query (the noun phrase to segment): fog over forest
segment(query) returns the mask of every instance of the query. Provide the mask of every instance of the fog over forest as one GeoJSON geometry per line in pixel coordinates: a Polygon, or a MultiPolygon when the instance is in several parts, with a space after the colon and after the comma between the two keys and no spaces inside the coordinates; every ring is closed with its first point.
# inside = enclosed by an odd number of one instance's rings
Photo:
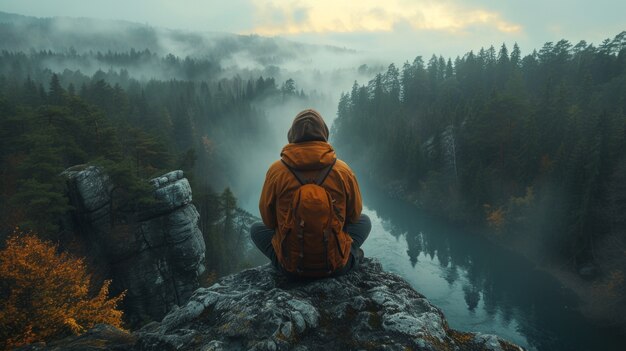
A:
{"type": "MultiPolygon", "coordinates": [[[[202,198],[205,191],[218,191],[230,187],[237,198],[239,207],[255,214],[266,167],[279,158],[281,148],[287,143],[287,131],[296,112],[312,106],[321,112],[330,126],[336,115],[339,94],[357,79],[364,80],[385,69],[382,60],[362,55],[353,50],[328,46],[307,45],[282,39],[224,33],[198,33],[158,28],[129,22],[60,17],[38,18],[0,12],[0,71],[9,94],[21,94],[22,84],[39,86],[41,94],[55,94],[50,82],[57,79],[62,94],[78,94],[116,118],[111,122],[127,125],[152,135],[165,152],[161,158],[155,156],[137,176],[152,177],[172,167],[183,167],[194,180],[194,198],[202,198]],[[192,166],[180,166],[193,157],[192,166]]],[[[50,217],[38,224],[39,228],[57,228],[50,217]]],[[[29,97],[12,96],[10,100],[38,102],[29,97]]]]}
{"type": "MultiPolygon", "coordinates": [[[[216,82],[222,79],[236,78],[244,81],[261,77],[272,77],[279,86],[289,79],[294,79],[296,92],[308,95],[307,99],[284,99],[278,104],[274,101],[258,100],[254,102],[262,116],[269,118],[272,134],[266,136],[266,142],[254,146],[255,154],[244,152],[237,154],[236,170],[225,183],[216,183],[217,187],[232,186],[241,194],[254,194],[249,199],[244,195],[242,205],[249,210],[253,210],[263,177],[240,179],[240,176],[257,174],[279,156],[280,149],[286,144],[286,135],[295,112],[312,106],[320,111],[330,126],[336,115],[336,108],[340,94],[351,86],[355,80],[365,81],[386,68],[387,61],[351,49],[298,43],[279,38],[267,38],[254,35],[238,35],[226,33],[201,33],[158,28],[130,22],[58,17],[42,19],[5,13],[0,13],[1,33],[4,39],[0,44],[0,50],[43,56],[34,65],[48,75],[52,72],[60,73],[67,70],[91,76],[100,71],[109,74],[121,74],[145,84],[152,80],[177,80],[197,82],[216,82]],[[190,60],[198,61],[191,65],[190,60]]],[[[22,72],[25,76],[34,72],[22,72]]]]}
{"type": "MultiPolygon", "coordinates": [[[[501,333],[531,350],[552,349],[557,343],[564,351],[605,341],[609,350],[626,327],[626,158],[622,151],[626,145],[626,31],[607,33],[603,42],[588,42],[581,38],[564,38],[536,47],[521,47],[515,42],[497,42],[449,57],[415,48],[411,58],[398,53],[298,42],[295,37],[182,30],[118,20],[65,17],[34,17],[0,11],[0,227],[0,250],[13,234],[32,233],[59,246],[58,250],[84,256],[99,283],[117,276],[115,265],[98,261],[108,254],[80,235],[74,191],[60,175],[90,166],[103,170],[114,184],[109,200],[111,229],[128,232],[154,203],[150,179],[181,169],[190,184],[206,255],[202,257],[197,284],[208,286],[223,276],[267,262],[250,241],[248,229],[258,218],[258,200],[268,166],[278,159],[296,113],[310,107],[320,112],[331,130],[330,143],[357,174],[363,190],[366,211],[375,223],[374,240],[406,252],[388,252],[375,246],[370,250],[416,285],[428,283],[427,274],[445,278],[446,285],[434,299],[461,293],[463,302],[444,313],[453,315],[451,324],[474,325],[474,314],[482,314],[483,322],[475,322],[480,332],[501,333]],[[573,325],[594,326],[602,337],[584,335],[561,345],[555,341],[572,331],[568,327],[552,329],[541,321],[557,317],[570,306],[547,307],[546,312],[525,309],[543,308],[532,277],[548,286],[549,301],[559,301],[563,290],[572,291],[577,305],[573,325]],[[493,277],[507,272],[488,267],[499,263],[474,257],[490,251],[515,274],[529,274],[531,298],[507,289],[508,279],[493,277]],[[440,228],[459,234],[439,236],[440,228]],[[430,264],[432,272],[416,274],[430,264]]],[[[180,301],[165,301],[166,310],[156,313],[133,309],[146,301],[132,294],[122,306],[128,313],[123,322],[134,329],[157,319],[180,301]]],[[[30,343],[24,328],[19,340],[6,331],[0,332],[0,349],[30,343]]],[[[119,278],[103,285],[117,296],[128,288],[119,278]]],[[[515,31],[516,26],[489,14],[502,30],[515,31]]]]}

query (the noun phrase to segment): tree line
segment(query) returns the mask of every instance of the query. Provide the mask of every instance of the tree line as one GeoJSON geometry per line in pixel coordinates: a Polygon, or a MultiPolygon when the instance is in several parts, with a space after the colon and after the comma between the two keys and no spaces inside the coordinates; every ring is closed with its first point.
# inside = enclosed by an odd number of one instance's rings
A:
{"type": "MultiPolygon", "coordinates": [[[[242,264],[220,250],[243,248],[245,239],[241,228],[254,217],[237,207],[236,198],[230,189],[218,190],[220,185],[225,184],[238,160],[228,156],[228,149],[236,149],[243,139],[250,143],[261,142],[269,123],[265,114],[255,103],[265,99],[306,98],[303,92],[295,91],[295,82],[291,79],[280,85],[272,78],[257,77],[245,80],[239,77],[205,80],[138,80],[123,69],[96,72],[90,76],[69,68],[57,73],[43,66],[43,58],[56,55],[52,53],[0,53],[0,175],[2,182],[0,193],[0,238],[4,239],[18,225],[56,243],[73,234],[65,232],[60,220],[70,208],[63,178],[59,175],[64,169],[79,164],[94,164],[104,167],[118,185],[125,188],[129,210],[150,201],[150,188],[145,180],[173,169],[182,169],[192,185],[195,203],[201,215],[201,225],[208,247],[209,270],[222,274],[239,269],[242,264]]],[[[126,54],[106,54],[112,57],[126,57],[126,54]]],[[[149,54],[131,51],[130,56],[149,54]]]]}
{"type": "Polygon", "coordinates": [[[516,43],[511,50],[504,44],[497,49],[492,46],[454,59],[433,56],[426,62],[421,56],[399,68],[393,64],[364,85],[354,84],[350,92],[342,94],[338,107],[338,117],[334,126],[334,142],[343,154],[379,184],[433,213],[467,223],[487,225],[511,242],[526,242],[549,258],[564,262],[572,269],[578,270],[588,266],[599,267],[601,274],[623,285],[626,262],[626,156],[622,151],[626,145],[626,31],[595,46],[582,41],[574,45],[566,40],[548,43],[524,56],[516,43]]]}

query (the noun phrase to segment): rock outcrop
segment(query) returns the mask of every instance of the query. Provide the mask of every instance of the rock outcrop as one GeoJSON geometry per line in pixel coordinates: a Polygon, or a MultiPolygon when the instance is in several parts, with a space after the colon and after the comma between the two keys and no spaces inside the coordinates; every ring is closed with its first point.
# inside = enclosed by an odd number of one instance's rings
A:
{"type": "Polygon", "coordinates": [[[268,265],[246,270],[223,278],[209,288],[199,288],[185,305],[171,311],[160,323],[154,322],[131,334],[99,325],[87,334],[62,340],[46,347],[34,345],[30,350],[281,350],[521,350],[521,348],[492,335],[459,332],[449,328],[442,312],[397,275],[384,272],[378,262],[367,259],[358,269],[342,277],[310,281],[289,281],[268,265]]]}
{"type": "Polygon", "coordinates": [[[74,210],[72,224],[75,230],[87,239],[99,258],[106,261],[114,284],[127,292],[125,300],[125,309],[133,325],[144,321],[159,320],[174,306],[184,304],[199,285],[198,277],[204,271],[205,243],[197,224],[199,215],[193,204],[191,188],[182,171],[173,171],[150,181],[154,188],[154,203],[129,213],[116,199],[115,191],[125,191],[116,188],[108,176],[98,167],[78,167],[69,168],[64,173],[68,179],[68,193],[74,210]]]}
{"type": "Polygon", "coordinates": [[[450,329],[442,312],[397,275],[385,272],[377,261],[366,259],[359,269],[343,277],[301,282],[290,281],[267,265],[251,269],[223,278],[211,287],[198,289],[186,305],[172,311],[159,323],[151,323],[137,332],[137,341],[134,347],[140,350],[369,350],[520,350],[520,348],[492,335],[462,333],[450,329]]]}

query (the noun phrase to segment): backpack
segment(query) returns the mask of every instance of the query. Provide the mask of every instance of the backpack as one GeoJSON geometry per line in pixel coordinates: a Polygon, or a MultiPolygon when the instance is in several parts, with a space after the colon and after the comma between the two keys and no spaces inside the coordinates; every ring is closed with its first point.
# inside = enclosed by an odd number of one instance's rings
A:
{"type": "Polygon", "coordinates": [[[345,222],[331,195],[322,185],[330,173],[337,159],[333,163],[322,169],[315,179],[305,179],[300,171],[293,168],[283,161],[283,163],[297,179],[300,184],[299,188],[294,192],[284,223],[277,229],[275,237],[272,243],[279,262],[286,271],[300,276],[311,277],[322,277],[331,275],[336,270],[345,266],[348,261],[352,239],[349,235],[342,230],[345,222]]]}

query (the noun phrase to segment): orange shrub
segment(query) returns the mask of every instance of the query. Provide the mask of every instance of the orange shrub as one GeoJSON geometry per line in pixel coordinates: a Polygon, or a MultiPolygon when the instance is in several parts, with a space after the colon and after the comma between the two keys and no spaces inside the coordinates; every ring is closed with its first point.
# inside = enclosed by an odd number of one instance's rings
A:
{"type": "Polygon", "coordinates": [[[489,205],[484,205],[486,213],[486,219],[489,226],[498,232],[503,228],[506,220],[506,214],[502,207],[499,207],[494,209],[489,205]]]}
{"type": "Polygon", "coordinates": [[[21,233],[17,231],[6,241],[6,248],[0,251],[0,348],[10,348],[34,342],[45,341],[72,334],[79,334],[99,323],[107,323],[121,328],[123,312],[116,307],[123,298],[124,294],[109,299],[108,293],[110,282],[106,280],[95,296],[91,296],[89,289],[91,277],[88,273],[83,259],[73,257],[66,253],[57,253],[59,247],[49,242],[43,241],[31,233],[21,233]]]}

